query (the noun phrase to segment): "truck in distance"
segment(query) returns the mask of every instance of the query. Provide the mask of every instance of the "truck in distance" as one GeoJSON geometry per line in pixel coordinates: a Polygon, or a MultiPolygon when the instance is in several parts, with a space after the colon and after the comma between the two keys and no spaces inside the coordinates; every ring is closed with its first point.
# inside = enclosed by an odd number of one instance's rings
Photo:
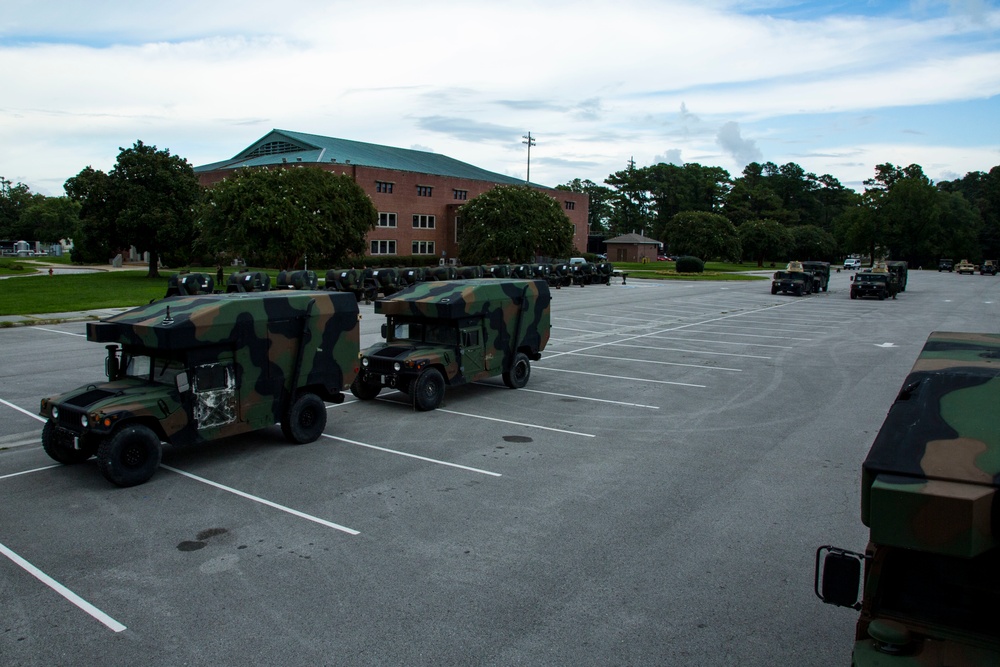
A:
{"type": "Polygon", "coordinates": [[[441,404],[446,386],[454,386],[500,375],[509,388],[525,387],[530,375],[530,361],[537,361],[550,336],[550,291],[546,281],[537,279],[471,279],[445,282],[428,282],[415,284],[375,303],[374,311],[387,317],[381,329],[384,340],[363,351],[358,375],[351,386],[352,393],[361,400],[373,400],[385,386],[409,394],[416,410],[433,410],[441,404]]]}
{"type": "Polygon", "coordinates": [[[282,434],[295,444],[317,440],[326,425],[325,401],[340,403],[357,370],[360,336],[358,304],[353,295],[322,291],[284,291],[171,297],[87,325],[87,340],[107,344],[106,380],[41,400],[40,415],[46,418],[41,444],[50,457],[63,464],[78,463],[96,455],[99,469],[109,481],[122,487],[140,484],[152,477],[161,459],[161,444],[195,445],[281,423],[282,434]]]}

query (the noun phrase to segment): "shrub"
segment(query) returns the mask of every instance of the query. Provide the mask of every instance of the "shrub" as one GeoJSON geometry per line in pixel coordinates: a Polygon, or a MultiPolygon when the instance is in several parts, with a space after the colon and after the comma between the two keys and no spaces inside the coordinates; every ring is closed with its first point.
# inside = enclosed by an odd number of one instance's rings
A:
{"type": "Polygon", "coordinates": [[[696,257],[690,256],[678,257],[675,263],[675,268],[678,273],[702,273],[704,270],[704,261],[696,257]]]}

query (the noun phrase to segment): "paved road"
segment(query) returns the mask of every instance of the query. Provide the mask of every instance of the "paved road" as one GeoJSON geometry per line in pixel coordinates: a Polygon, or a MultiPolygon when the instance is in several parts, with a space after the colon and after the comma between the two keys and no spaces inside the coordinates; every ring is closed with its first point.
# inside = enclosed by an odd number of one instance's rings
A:
{"type": "MultiPolygon", "coordinates": [[[[848,664],[855,614],[819,603],[812,591],[814,550],[823,543],[862,549],[866,536],[858,518],[860,463],[929,331],[998,331],[1000,278],[912,271],[908,290],[893,301],[851,301],[847,273],[835,274],[829,292],[806,297],[771,296],[766,284],[644,282],[554,291],[552,341],[525,389],[510,391],[498,381],[449,391],[442,410],[417,414],[394,393],[373,402],[331,406],[327,437],[307,446],[287,446],[276,428],[195,450],[166,450],[163,468],[143,487],[110,488],[92,464],[54,467],[36,442],[41,425],[32,415],[40,398],[101,377],[104,349],[81,338],[83,323],[0,329],[0,552],[0,663],[20,665],[86,664],[481,665],[825,665],[848,664]]],[[[363,345],[375,341],[380,321],[363,305],[363,345]]]]}

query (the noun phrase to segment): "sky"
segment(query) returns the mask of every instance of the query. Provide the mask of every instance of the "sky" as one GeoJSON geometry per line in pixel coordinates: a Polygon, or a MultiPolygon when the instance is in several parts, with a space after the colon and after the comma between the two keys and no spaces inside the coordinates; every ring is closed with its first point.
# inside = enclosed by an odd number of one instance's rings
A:
{"type": "Polygon", "coordinates": [[[553,186],[578,178],[599,183],[634,160],[638,168],[663,162],[723,167],[735,178],[749,162],[797,163],[809,173],[830,175],[859,192],[878,164],[919,164],[933,181],[950,180],[1000,165],[1000,0],[829,1],[749,0],[400,1],[284,0],[117,1],[0,0],[0,176],[45,195],[63,195],[63,183],[86,167],[110,171],[120,150],[140,141],[179,156],[196,166],[231,158],[274,128],[440,153],[498,173],[525,179],[529,164],[525,135],[531,133],[530,181],[553,186]]]}

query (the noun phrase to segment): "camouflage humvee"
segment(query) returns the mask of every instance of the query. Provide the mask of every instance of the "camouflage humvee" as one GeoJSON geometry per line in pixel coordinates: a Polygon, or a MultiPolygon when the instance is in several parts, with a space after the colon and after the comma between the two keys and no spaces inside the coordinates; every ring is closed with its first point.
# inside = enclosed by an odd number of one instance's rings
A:
{"type": "Polygon", "coordinates": [[[781,270],[774,273],[771,286],[771,294],[777,294],[779,291],[783,293],[791,293],[797,296],[810,293],[812,289],[812,275],[800,270],[796,271],[781,270]]]}
{"type": "Polygon", "coordinates": [[[861,519],[871,532],[864,555],[825,545],[816,554],[815,592],[826,602],[859,610],[852,664],[861,667],[877,665],[1000,665],[1000,438],[996,407],[1000,405],[1000,334],[950,333],[932,332],[887,415],[862,467],[861,519]]]}
{"type": "Polygon", "coordinates": [[[852,283],[850,290],[850,299],[870,297],[875,297],[882,300],[890,296],[894,299],[896,298],[895,282],[891,280],[890,274],[886,272],[862,271],[851,277],[852,283]]]}
{"type": "Polygon", "coordinates": [[[358,304],[351,294],[316,291],[285,291],[250,294],[241,293],[176,297],[152,303],[86,326],[88,341],[107,343],[106,382],[95,382],[63,394],[42,399],[39,414],[46,418],[41,444],[52,459],[65,464],[79,463],[96,454],[100,470],[108,480],[123,487],[143,483],[153,475],[161,459],[161,442],[177,445],[197,444],[281,423],[283,434],[295,444],[317,440],[326,425],[325,401],[339,403],[356,374],[360,344],[358,304]]]}
{"type": "Polygon", "coordinates": [[[955,272],[960,275],[967,273],[973,276],[977,268],[977,267],[966,259],[962,259],[954,268],[955,272]]]}
{"type": "Polygon", "coordinates": [[[980,266],[980,270],[979,268],[980,275],[988,275],[996,276],[998,272],[997,262],[993,260],[985,260],[980,266]]]}
{"type": "Polygon", "coordinates": [[[813,275],[813,284],[812,291],[817,292],[821,291],[826,292],[828,289],[830,274],[830,263],[819,261],[804,261],[802,264],[803,269],[813,275]]]}
{"type": "Polygon", "coordinates": [[[352,393],[361,400],[373,400],[384,387],[392,387],[410,395],[415,409],[432,410],[440,406],[446,385],[457,385],[499,375],[509,388],[525,387],[530,375],[530,360],[538,360],[547,343],[550,333],[550,290],[545,280],[482,279],[418,284],[375,303],[375,313],[385,315],[388,321],[382,327],[384,342],[371,346],[362,353],[360,371],[351,387],[352,393]]]}

